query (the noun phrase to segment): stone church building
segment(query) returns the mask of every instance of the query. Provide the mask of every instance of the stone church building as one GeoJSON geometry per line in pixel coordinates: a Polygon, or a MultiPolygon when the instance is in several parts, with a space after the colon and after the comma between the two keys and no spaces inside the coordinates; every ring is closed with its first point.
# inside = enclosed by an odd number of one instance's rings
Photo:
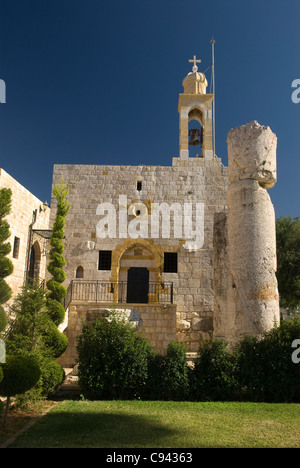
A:
{"type": "MultiPolygon", "coordinates": [[[[185,344],[188,353],[195,353],[203,339],[224,338],[232,345],[247,334],[258,334],[273,327],[279,320],[279,305],[276,276],[276,245],[274,209],[267,190],[276,183],[276,137],[268,127],[262,126],[255,121],[228,132],[228,167],[215,155],[213,132],[213,95],[206,92],[208,83],[204,74],[198,72],[195,56],[193,69],[183,80],[183,92],[179,94],[178,108],[179,120],[179,155],[171,160],[169,166],[115,166],[104,163],[100,165],[75,165],[55,164],[53,172],[53,185],[63,180],[69,188],[68,200],[71,206],[66,219],[65,236],[66,281],[67,295],[65,302],[66,318],[61,328],[69,339],[69,346],[59,362],[65,367],[73,367],[76,362],[76,338],[81,329],[82,321],[92,321],[112,310],[126,315],[135,324],[157,351],[164,352],[171,339],[185,344]]],[[[47,278],[46,267],[47,243],[56,214],[56,200],[52,196],[51,209],[29,194],[23,210],[27,210],[26,220],[21,212],[11,214],[9,220],[12,230],[12,256],[16,269],[9,281],[18,288],[28,273],[35,278],[47,278]],[[18,252],[18,239],[23,251],[18,252]]],[[[22,201],[26,190],[1,169],[1,186],[12,186],[14,196],[22,201]]],[[[20,203],[12,205],[16,211],[23,208],[20,203]]]]}
{"type": "MultiPolygon", "coordinates": [[[[183,79],[183,92],[179,96],[179,156],[172,159],[170,166],[62,165],[54,165],[53,185],[62,180],[68,185],[71,208],[66,219],[65,235],[66,283],[68,291],[65,305],[67,312],[63,328],[69,339],[69,345],[61,361],[66,367],[73,365],[76,359],[76,338],[81,328],[82,321],[93,320],[110,310],[125,313],[158,351],[163,353],[171,339],[185,343],[188,352],[192,353],[198,350],[201,340],[216,337],[223,337],[233,344],[245,334],[261,332],[272,327],[279,319],[279,309],[276,276],[276,251],[274,210],[267,191],[276,182],[276,137],[269,128],[254,122],[231,131],[228,136],[229,168],[214,154],[212,109],[213,95],[206,93],[207,83],[205,75],[199,72],[194,58],[194,69],[183,79]]],[[[55,217],[55,199],[51,199],[51,226],[55,217]]]]}

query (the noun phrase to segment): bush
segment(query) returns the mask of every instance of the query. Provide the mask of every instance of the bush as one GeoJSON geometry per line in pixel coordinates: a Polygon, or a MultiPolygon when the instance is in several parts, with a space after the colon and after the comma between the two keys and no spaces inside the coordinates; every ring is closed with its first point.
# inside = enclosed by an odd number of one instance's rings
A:
{"type": "Polygon", "coordinates": [[[228,350],[226,341],[219,339],[212,339],[214,340],[204,342],[199,349],[193,373],[193,398],[200,401],[207,400],[219,400],[223,401],[235,399],[239,387],[238,383],[237,374],[238,365],[236,355],[228,350]]]}
{"type": "Polygon", "coordinates": [[[17,394],[24,393],[35,385],[38,381],[40,377],[40,369],[36,362],[26,357],[22,356],[6,356],[6,363],[2,364],[2,367],[4,376],[0,384],[0,395],[8,397],[14,396],[17,394]]]}
{"type": "Polygon", "coordinates": [[[300,320],[296,319],[292,321],[288,320],[283,321],[280,326],[273,329],[261,338],[254,336],[244,338],[240,343],[237,349],[239,356],[239,378],[241,385],[246,393],[246,397],[253,401],[278,402],[300,402],[300,364],[293,363],[292,358],[292,342],[296,339],[300,339],[300,320]]]}
{"type": "Polygon", "coordinates": [[[42,334],[44,345],[51,353],[52,356],[56,359],[62,355],[65,351],[68,345],[68,339],[66,335],[59,331],[54,322],[49,322],[43,331],[42,334]]]}
{"type": "Polygon", "coordinates": [[[65,374],[64,370],[61,365],[50,359],[47,360],[45,359],[41,368],[41,393],[43,397],[48,397],[54,394],[56,390],[63,382],[65,378],[65,374]]]}
{"type": "Polygon", "coordinates": [[[148,381],[147,396],[152,399],[160,400],[184,400],[189,398],[190,380],[191,371],[187,364],[185,347],[182,344],[172,341],[167,348],[165,356],[157,354],[150,360],[148,381]]]}
{"type": "Polygon", "coordinates": [[[121,399],[126,398],[130,399],[139,397],[144,391],[145,385],[148,375],[148,363],[149,357],[153,352],[148,342],[141,336],[136,334],[135,330],[130,323],[126,323],[113,316],[108,320],[105,318],[99,319],[92,323],[85,323],[81,333],[78,338],[77,351],[78,349],[78,373],[80,386],[84,395],[90,399],[117,398],[121,399]]]}
{"type": "Polygon", "coordinates": [[[40,377],[40,369],[36,362],[29,358],[22,356],[6,356],[6,363],[2,364],[4,377],[0,383],[0,395],[7,397],[6,408],[4,418],[4,426],[6,426],[6,421],[11,397],[20,394],[24,393],[35,385],[38,381],[40,377]]]}

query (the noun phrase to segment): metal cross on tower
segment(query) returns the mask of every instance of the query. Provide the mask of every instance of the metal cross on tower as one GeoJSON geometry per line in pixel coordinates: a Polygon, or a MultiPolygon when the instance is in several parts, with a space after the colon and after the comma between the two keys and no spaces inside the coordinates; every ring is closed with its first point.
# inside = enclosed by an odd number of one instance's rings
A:
{"type": "Polygon", "coordinates": [[[196,63],[200,63],[201,61],[199,58],[197,61],[196,56],[197,55],[194,55],[192,60],[189,60],[190,63],[194,63],[193,70],[193,72],[196,72],[198,69],[197,65],[196,64],[196,63]]]}

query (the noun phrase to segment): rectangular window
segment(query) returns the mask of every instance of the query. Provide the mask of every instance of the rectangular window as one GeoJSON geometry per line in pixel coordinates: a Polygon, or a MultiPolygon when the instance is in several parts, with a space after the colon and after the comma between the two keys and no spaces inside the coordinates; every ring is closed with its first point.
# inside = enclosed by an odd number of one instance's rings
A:
{"type": "Polygon", "coordinates": [[[178,264],[177,253],[169,252],[165,252],[164,255],[164,272],[171,273],[176,273],[178,272],[178,268],[177,266],[178,264]]]}
{"type": "Polygon", "coordinates": [[[99,251],[99,259],[98,270],[111,270],[111,261],[112,251],[99,251]]]}
{"type": "Polygon", "coordinates": [[[137,190],[140,191],[142,190],[142,181],[138,181],[137,184],[137,190]]]}
{"type": "Polygon", "coordinates": [[[13,253],[13,258],[18,259],[19,255],[20,240],[21,239],[15,236],[14,238],[13,253]]]}

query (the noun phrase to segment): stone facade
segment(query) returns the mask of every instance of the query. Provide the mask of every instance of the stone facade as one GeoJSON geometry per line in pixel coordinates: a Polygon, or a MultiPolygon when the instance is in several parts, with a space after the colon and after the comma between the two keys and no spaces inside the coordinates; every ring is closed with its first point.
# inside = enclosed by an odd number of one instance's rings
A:
{"type": "MultiPolygon", "coordinates": [[[[214,155],[212,140],[212,95],[206,94],[207,81],[194,64],[193,70],[183,81],[184,93],[179,95],[179,157],[173,158],[170,166],[56,165],[53,172],[53,185],[62,180],[68,185],[71,208],[67,216],[65,229],[66,287],[68,287],[66,320],[62,327],[69,339],[69,347],[60,360],[65,367],[74,366],[76,359],[76,338],[81,328],[82,321],[94,320],[110,307],[140,314],[139,329],[159,352],[164,352],[169,342],[174,339],[185,344],[188,353],[196,352],[202,339],[221,337],[234,344],[245,334],[262,332],[271,328],[280,319],[276,277],[275,216],[267,190],[276,181],[276,138],[267,127],[262,127],[255,122],[231,131],[228,138],[229,168],[224,167],[220,159],[214,155]],[[197,157],[191,157],[190,124],[194,120],[201,128],[199,143],[202,151],[197,157]],[[140,282],[144,285],[140,292],[140,282]]],[[[53,197],[51,204],[51,227],[55,219],[56,201],[53,197]]]]}
{"type": "Polygon", "coordinates": [[[9,305],[13,299],[21,290],[26,276],[26,272],[36,280],[42,281],[45,277],[46,263],[46,240],[37,233],[37,230],[49,230],[50,210],[48,205],[42,202],[6,172],[0,168],[0,188],[10,188],[12,191],[12,205],[11,212],[6,218],[10,226],[10,230],[11,234],[8,240],[13,248],[8,256],[12,261],[14,268],[13,274],[7,277],[6,281],[13,290],[13,294],[12,299],[5,305],[9,305]]]}
{"type": "MultiPolygon", "coordinates": [[[[156,334],[165,333],[165,346],[170,340],[170,336],[186,343],[189,350],[194,352],[198,349],[201,338],[212,338],[212,330],[214,296],[213,287],[213,234],[215,213],[224,212],[228,179],[227,170],[218,158],[213,161],[200,158],[185,161],[174,157],[172,166],[111,166],[55,165],[53,183],[57,183],[62,177],[69,188],[68,199],[71,205],[66,221],[65,231],[66,287],[76,278],[76,273],[81,266],[84,278],[76,281],[92,280],[126,283],[130,267],[149,269],[149,283],[160,283],[164,282],[173,284],[174,305],[172,309],[173,317],[176,322],[176,335],[161,327],[161,319],[157,318],[156,327],[144,320],[142,329],[145,335],[153,342],[153,329],[156,328],[156,334]],[[192,207],[194,216],[197,203],[202,202],[204,211],[203,244],[200,249],[189,245],[190,239],[178,238],[174,237],[174,216],[171,211],[170,238],[162,238],[161,232],[158,238],[119,238],[120,227],[118,220],[120,195],[126,194],[128,210],[144,207],[148,212],[136,216],[128,215],[128,231],[131,222],[145,216],[151,234],[150,218],[155,203],[166,203],[171,207],[175,202],[183,209],[185,203],[192,207]],[[116,208],[116,226],[117,238],[98,238],[97,233],[97,223],[104,218],[97,214],[97,207],[104,203],[109,203],[116,208]],[[177,253],[177,272],[164,272],[164,253],[177,253]],[[98,270],[99,251],[112,251],[111,268],[107,270],[98,270]],[[137,190],[138,181],[142,181],[142,190],[137,190]]],[[[51,218],[53,223],[55,213],[55,201],[52,200],[51,218]]],[[[117,302],[118,298],[112,296],[112,302],[117,302]]]]}

